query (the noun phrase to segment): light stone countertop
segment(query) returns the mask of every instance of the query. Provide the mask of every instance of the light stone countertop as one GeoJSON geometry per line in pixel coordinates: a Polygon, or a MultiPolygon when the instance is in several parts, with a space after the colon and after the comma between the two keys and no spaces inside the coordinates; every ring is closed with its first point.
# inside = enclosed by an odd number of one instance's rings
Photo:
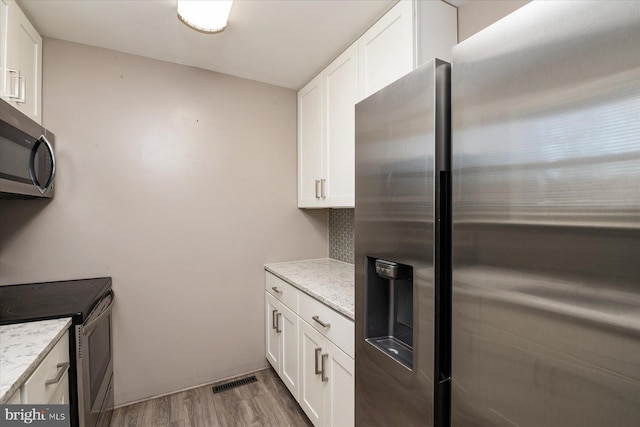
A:
{"type": "Polygon", "coordinates": [[[327,258],[266,264],[264,269],[304,292],[352,320],[355,318],[354,312],[355,304],[354,265],[327,258]]]}
{"type": "Polygon", "coordinates": [[[0,326],[0,404],[6,403],[35,370],[53,347],[56,342],[60,339],[71,325],[71,318],[57,319],[20,323],[0,326]]]}

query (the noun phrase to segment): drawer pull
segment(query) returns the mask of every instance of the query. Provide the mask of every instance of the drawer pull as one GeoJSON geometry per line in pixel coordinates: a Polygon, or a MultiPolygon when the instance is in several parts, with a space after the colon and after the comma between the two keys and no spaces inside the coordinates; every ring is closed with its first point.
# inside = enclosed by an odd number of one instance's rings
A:
{"type": "Polygon", "coordinates": [[[278,294],[282,294],[284,292],[278,289],[278,288],[274,286],[274,287],[271,288],[274,292],[278,294]]]}
{"type": "Polygon", "coordinates": [[[59,383],[64,375],[67,371],[71,363],[67,362],[63,362],[65,363],[58,363],[57,365],[58,371],[56,376],[55,379],[47,380],[45,383],[46,386],[59,383]]]}
{"type": "Polygon", "coordinates": [[[312,319],[325,328],[329,328],[331,326],[330,323],[325,323],[319,319],[319,315],[315,315],[317,316],[313,316],[312,319]]]}

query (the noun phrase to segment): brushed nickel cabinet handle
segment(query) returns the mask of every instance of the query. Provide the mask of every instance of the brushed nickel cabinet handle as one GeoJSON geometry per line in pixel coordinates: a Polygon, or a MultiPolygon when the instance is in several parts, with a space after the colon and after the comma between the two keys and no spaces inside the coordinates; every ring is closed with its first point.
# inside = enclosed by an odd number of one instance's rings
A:
{"type": "Polygon", "coordinates": [[[15,102],[20,103],[25,103],[26,101],[26,76],[20,74],[18,79],[19,83],[19,87],[18,91],[19,95],[15,101],[15,102]]]}
{"type": "Polygon", "coordinates": [[[321,188],[320,180],[315,180],[315,198],[318,199],[321,197],[321,188]]]}
{"type": "Polygon", "coordinates": [[[312,316],[312,319],[322,326],[322,327],[326,328],[330,328],[330,323],[325,323],[319,319],[319,315],[314,315],[316,316],[312,316]]]}
{"type": "Polygon", "coordinates": [[[328,381],[328,377],[325,374],[325,369],[326,361],[328,357],[328,354],[326,353],[321,356],[321,378],[322,382],[326,382],[328,381]]]}
{"type": "Polygon", "coordinates": [[[321,375],[322,373],[322,372],[319,368],[318,360],[318,356],[319,356],[322,350],[321,348],[316,348],[315,351],[315,374],[317,375],[321,375]]]}
{"type": "Polygon", "coordinates": [[[15,99],[20,97],[20,74],[17,69],[13,69],[7,68],[6,71],[8,75],[9,81],[8,85],[11,90],[5,95],[10,98],[15,99]]]}
{"type": "Polygon", "coordinates": [[[275,310],[272,310],[272,329],[276,329],[277,331],[276,320],[277,322],[276,317],[277,310],[273,309],[275,310]]]}
{"type": "Polygon", "coordinates": [[[278,294],[282,294],[284,292],[278,289],[278,288],[274,286],[274,287],[271,288],[274,292],[278,294]]]}
{"type": "Polygon", "coordinates": [[[280,329],[280,319],[282,315],[282,313],[277,313],[276,318],[276,331],[277,333],[281,333],[282,331],[282,329],[280,329]]]}
{"type": "Polygon", "coordinates": [[[48,380],[45,382],[45,386],[46,386],[59,383],[64,375],[67,371],[70,365],[70,362],[65,362],[63,363],[58,363],[57,365],[58,371],[56,377],[53,379],[48,380]]]}

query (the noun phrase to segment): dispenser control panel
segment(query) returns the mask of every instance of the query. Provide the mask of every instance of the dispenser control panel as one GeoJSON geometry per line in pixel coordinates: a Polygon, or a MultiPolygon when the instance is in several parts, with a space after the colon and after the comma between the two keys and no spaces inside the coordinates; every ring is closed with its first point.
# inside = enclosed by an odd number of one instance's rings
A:
{"type": "Polygon", "coordinates": [[[380,259],[377,259],[375,262],[376,273],[380,276],[387,279],[402,279],[409,278],[411,274],[410,268],[406,266],[393,262],[380,259]]]}

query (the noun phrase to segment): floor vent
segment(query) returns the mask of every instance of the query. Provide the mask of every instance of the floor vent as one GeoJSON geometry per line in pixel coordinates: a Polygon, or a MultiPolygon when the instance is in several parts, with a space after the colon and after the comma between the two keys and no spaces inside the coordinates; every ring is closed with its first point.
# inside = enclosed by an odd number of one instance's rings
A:
{"type": "Polygon", "coordinates": [[[252,383],[257,382],[256,375],[248,377],[233,381],[213,387],[213,393],[215,394],[226,391],[233,388],[252,383]]]}

